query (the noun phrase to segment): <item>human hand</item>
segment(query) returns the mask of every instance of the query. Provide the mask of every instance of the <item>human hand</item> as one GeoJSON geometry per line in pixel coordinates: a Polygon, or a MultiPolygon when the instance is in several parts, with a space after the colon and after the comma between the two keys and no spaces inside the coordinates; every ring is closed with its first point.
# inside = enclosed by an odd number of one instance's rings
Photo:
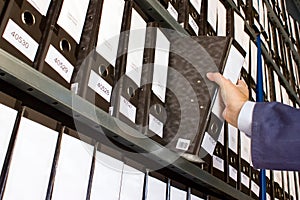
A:
{"type": "Polygon", "coordinates": [[[222,114],[225,120],[230,124],[236,127],[237,127],[238,123],[238,117],[241,109],[244,104],[249,98],[249,93],[248,88],[245,82],[239,79],[237,85],[234,84],[229,80],[219,73],[207,73],[207,78],[211,81],[217,83],[220,87],[221,96],[225,105],[225,108],[222,114]]]}

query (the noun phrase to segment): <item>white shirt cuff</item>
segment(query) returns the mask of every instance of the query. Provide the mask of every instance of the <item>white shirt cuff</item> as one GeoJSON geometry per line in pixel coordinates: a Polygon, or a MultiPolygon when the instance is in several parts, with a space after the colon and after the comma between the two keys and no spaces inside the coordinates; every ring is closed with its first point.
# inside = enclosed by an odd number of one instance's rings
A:
{"type": "Polygon", "coordinates": [[[255,102],[247,101],[242,107],[238,117],[238,126],[239,130],[245,133],[246,133],[247,136],[251,137],[251,129],[252,121],[253,111],[255,104],[255,102]]]}

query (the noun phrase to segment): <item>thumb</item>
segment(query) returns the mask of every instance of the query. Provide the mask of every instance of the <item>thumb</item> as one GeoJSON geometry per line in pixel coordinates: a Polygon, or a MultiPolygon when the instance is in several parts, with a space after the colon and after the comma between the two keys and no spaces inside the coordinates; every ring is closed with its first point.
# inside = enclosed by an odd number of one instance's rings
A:
{"type": "Polygon", "coordinates": [[[222,88],[224,85],[226,80],[225,77],[224,77],[219,73],[218,72],[212,73],[210,72],[206,74],[207,78],[211,81],[215,82],[216,83],[222,88]]]}

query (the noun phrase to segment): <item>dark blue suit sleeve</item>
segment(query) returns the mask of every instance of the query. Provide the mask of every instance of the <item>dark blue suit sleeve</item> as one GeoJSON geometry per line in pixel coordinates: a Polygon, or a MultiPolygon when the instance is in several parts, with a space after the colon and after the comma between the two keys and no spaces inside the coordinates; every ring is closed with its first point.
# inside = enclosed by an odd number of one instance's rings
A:
{"type": "Polygon", "coordinates": [[[266,169],[291,170],[300,171],[300,110],[275,102],[269,103],[256,103],[253,111],[252,128],[252,161],[255,168],[266,169]]]}

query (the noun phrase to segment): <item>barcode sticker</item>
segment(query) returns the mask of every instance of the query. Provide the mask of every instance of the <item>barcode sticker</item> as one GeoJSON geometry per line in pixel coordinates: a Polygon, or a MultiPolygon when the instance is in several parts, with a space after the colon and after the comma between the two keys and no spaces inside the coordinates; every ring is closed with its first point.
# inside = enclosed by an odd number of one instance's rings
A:
{"type": "Polygon", "coordinates": [[[202,144],[203,145],[201,145],[206,152],[210,154],[208,155],[213,155],[214,150],[217,143],[206,131],[203,139],[202,144]]]}
{"type": "Polygon", "coordinates": [[[154,115],[149,114],[149,129],[155,133],[160,137],[163,138],[163,123],[153,116],[154,115]]]}
{"type": "Polygon", "coordinates": [[[178,13],[174,7],[173,7],[171,3],[169,3],[168,7],[167,11],[168,9],[168,11],[175,20],[177,21],[178,17],[178,13]]]}
{"type": "Polygon", "coordinates": [[[134,123],[135,123],[136,115],[136,107],[128,101],[128,100],[121,96],[120,105],[120,112],[124,115],[134,123]]]}
{"type": "Polygon", "coordinates": [[[235,181],[237,181],[237,170],[231,166],[229,166],[229,176],[235,181]]]}
{"type": "Polygon", "coordinates": [[[89,87],[102,97],[108,102],[110,102],[111,95],[112,91],[112,86],[108,83],[99,75],[95,72],[92,69],[91,71],[88,84],[89,87]]]}
{"type": "Polygon", "coordinates": [[[188,150],[188,149],[190,145],[190,140],[179,138],[176,145],[176,149],[179,149],[184,151],[188,150]]]}
{"type": "Polygon", "coordinates": [[[250,178],[246,175],[243,173],[241,173],[241,180],[242,184],[248,188],[249,188],[250,184],[250,178]]]}
{"type": "Polygon", "coordinates": [[[69,83],[70,83],[74,68],[74,66],[57,50],[54,46],[50,45],[45,60],[53,69],[69,83]]]}
{"type": "Polygon", "coordinates": [[[220,158],[217,156],[213,155],[213,167],[223,172],[224,172],[224,160],[220,158]]]}
{"type": "Polygon", "coordinates": [[[252,192],[254,192],[258,197],[259,195],[260,189],[258,185],[253,181],[251,181],[251,188],[252,192]]]}
{"type": "Polygon", "coordinates": [[[189,24],[192,28],[196,34],[197,36],[199,32],[199,27],[191,15],[189,15],[189,24]]]}
{"type": "Polygon", "coordinates": [[[6,40],[11,44],[23,54],[32,61],[34,61],[37,50],[39,45],[38,44],[35,40],[20,27],[16,24],[13,20],[9,19],[7,25],[3,34],[2,37],[6,40]]]}

